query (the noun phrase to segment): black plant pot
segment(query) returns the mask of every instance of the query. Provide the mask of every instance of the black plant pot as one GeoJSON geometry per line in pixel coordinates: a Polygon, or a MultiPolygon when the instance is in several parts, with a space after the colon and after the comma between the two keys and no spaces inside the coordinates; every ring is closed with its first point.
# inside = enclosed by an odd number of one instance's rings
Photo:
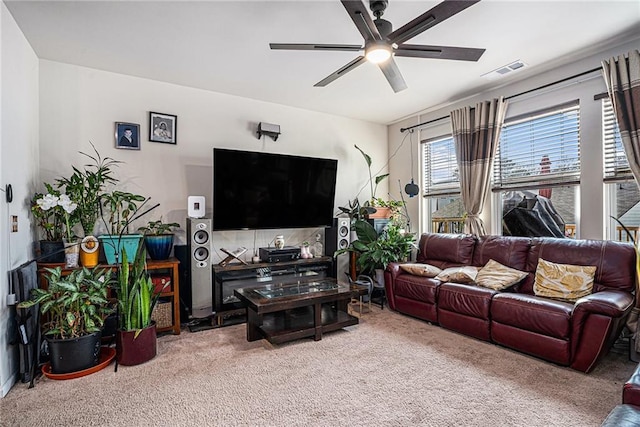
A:
{"type": "Polygon", "coordinates": [[[101,331],[77,338],[63,339],[55,339],[47,338],[47,340],[50,356],[51,372],[57,374],[61,374],[81,371],[97,365],[99,360],[101,341],[101,331]]]}
{"type": "Polygon", "coordinates": [[[174,234],[162,234],[160,235],[145,235],[144,240],[147,252],[152,260],[165,260],[169,258],[173,245],[174,234]]]}
{"type": "Polygon", "coordinates": [[[45,263],[65,263],[64,243],[61,241],[52,241],[40,240],[40,252],[41,257],[38,261],[45,263]]]}

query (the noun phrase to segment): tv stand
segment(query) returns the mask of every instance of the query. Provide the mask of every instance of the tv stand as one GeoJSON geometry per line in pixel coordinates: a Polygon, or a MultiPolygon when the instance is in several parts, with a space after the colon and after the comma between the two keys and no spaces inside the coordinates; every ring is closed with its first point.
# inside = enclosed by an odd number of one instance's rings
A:
{"type": "Polygon", "coordinates": [[[319,280],[330,276],[333,261],[332,257],[324,256],[319,258],[301,259],[269,263],[260,263],[244,265],[234,264],[223,266],[213,266],[213,278],[214,326],[225,326],[234,324],[246,322],[246,309],[244,305],[234,294],[235,289],[254,287],[270,284],[291,284],[319,280]]]}

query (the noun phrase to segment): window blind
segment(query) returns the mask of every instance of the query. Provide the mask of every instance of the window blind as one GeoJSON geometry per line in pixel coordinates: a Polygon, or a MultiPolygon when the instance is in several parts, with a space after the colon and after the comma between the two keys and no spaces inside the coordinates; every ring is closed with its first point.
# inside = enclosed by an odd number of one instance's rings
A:
{"type": "Polygon", "coordinates": [[[493,190],[534,188],[543,186],[572,185],[580,182],[579,107],[577,101],[540,112],[533,113],[506,121],[501,132],[500,143],[494,161],[494,173],[493,190]]]}
{"type": "Polygon", "coordinates": [[[423,195],[426,197],[441,195],[458,194],[460,190],[458,167],[455,153],[455,149],[452,136],[422,141],[423,182],[422,186],[424,190],[423,195]]]}
{"type": "Polygon", "coordinates": [[[633,177],[623,146],[612,103],[609,98],[603,98],[602,103],[603,143],[604,145],[604,181],[606,182],[633,179],[633,177]]]}

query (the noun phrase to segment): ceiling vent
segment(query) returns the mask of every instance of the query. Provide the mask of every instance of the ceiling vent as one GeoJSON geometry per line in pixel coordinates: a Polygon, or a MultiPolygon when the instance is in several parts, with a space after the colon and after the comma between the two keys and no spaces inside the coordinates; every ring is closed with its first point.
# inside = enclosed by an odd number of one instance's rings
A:
{"type": "Polygon", "coordinates": [[[506,65],[501,67],[497,69],[482,75],[484,77],[490,79],[495,79],[500,78],[507,74],[521,70],[527,66],[527,64],[520,60],[518,60],[506,65]]]}

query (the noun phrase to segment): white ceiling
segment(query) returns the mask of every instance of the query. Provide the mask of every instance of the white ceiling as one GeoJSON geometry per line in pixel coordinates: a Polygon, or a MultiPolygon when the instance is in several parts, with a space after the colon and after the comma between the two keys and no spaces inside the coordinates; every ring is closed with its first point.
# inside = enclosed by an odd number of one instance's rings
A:
{"type": "MultiPolygon", "coordinates": [[[[362,44],[362,38],[339,0],[303,1],[4,1],[39,58],[84,66],[297,107],[387,124],[422,110],[505,83],[506,79],[519,79],[562,64],[640,34],[640,0],[560,1],[484,0],[414,38],[409,43],[487,48],[479,62],[408,58],[395,58],[409,88],[395,95],[377,66],[366,63],[323,88],[315,88],[314,84],[355,58],[356,54],[346,52],[274,51],[269,49],[268,42],[362,44]],[[480,76],[516,60],[525,61],[530,67],[496,82],[480,76]]],[[[391,0],[384,16],[397,28],[436,5],[439,1],[411,1],[391,0]]]]}

